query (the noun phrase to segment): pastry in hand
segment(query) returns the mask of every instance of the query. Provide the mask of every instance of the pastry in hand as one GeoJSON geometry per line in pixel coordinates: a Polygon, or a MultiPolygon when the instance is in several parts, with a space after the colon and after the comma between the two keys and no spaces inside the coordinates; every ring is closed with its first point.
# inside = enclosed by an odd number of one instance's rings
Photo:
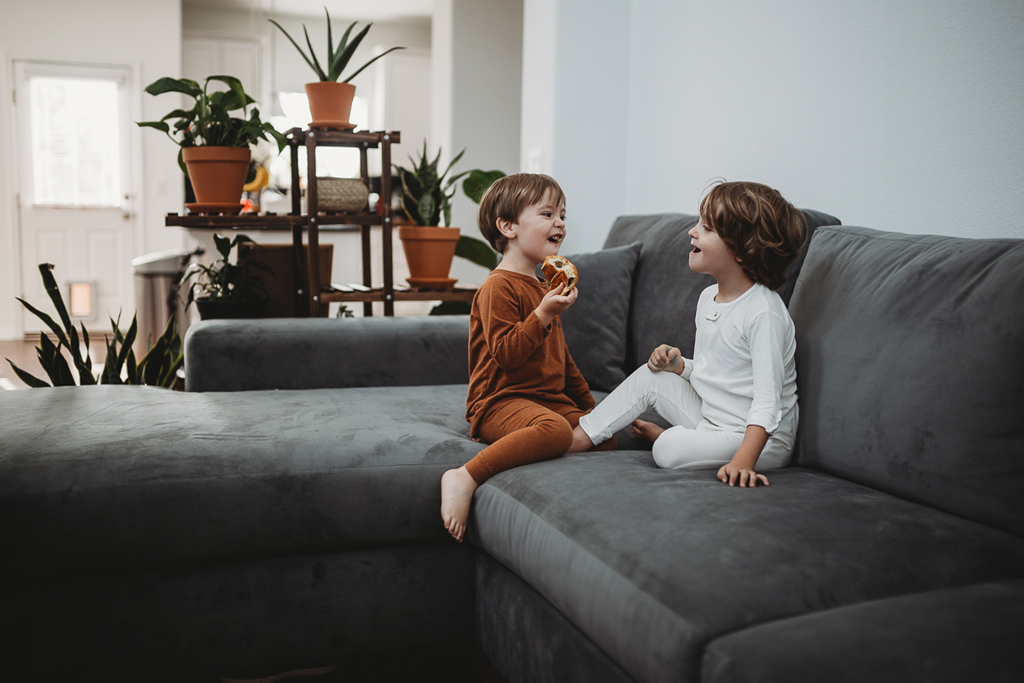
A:
{"type": "Polygon", "coordinates": [[[577,285],[579,277],[577,269],[569,260],[562,256],[558,255],[551,255],[546,257],[542,265],[542,270],[543,274],[548,281],[550,289],[554,289],[560,284],[566,285],[560,295],[566,295],[577,285]]]}

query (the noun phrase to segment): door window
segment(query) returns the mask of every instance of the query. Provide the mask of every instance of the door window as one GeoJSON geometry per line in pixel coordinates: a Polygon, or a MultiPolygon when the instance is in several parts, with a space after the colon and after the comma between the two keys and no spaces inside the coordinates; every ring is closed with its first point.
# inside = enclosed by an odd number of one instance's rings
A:
{"type": "Polygon", "coordinates": [[[122,206],[122,201],[119,84],[116,80],[36,76],[29,76],[29,82],[33,204],[55,206],[122,206]]]}

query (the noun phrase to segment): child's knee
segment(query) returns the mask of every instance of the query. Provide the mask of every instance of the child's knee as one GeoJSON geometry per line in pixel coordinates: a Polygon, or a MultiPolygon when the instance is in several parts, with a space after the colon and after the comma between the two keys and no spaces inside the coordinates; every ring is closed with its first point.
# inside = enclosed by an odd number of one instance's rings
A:
{"type": "Polygon", "coordinates": [[[668,429],[661,434],[654,443],[652,449],[652,456],[659,467],[665,469],[673,469],[683,467],[692,461],[701,458],[701,454],[695,452],[695,445],[692,430],[685,427],[677,426],[668,429]]]}
{"type": "Polygon", "coordinates": [[[715,432],[696,430],[680,426],[676,426],[664,431],[654,444],[652,450],[652,456],[659,467],[667,469],[715,469],[729,462],[742,440],[742,435],[723,432],[715,432]]]}
{"type": "Polygon", "coordinates": [[[677,428],[673,428],[667,430],[660,435],[654,443],[652,447],[652,455],[657,466],[664,469],[671,469],[679,466],[683,460],[683,455],[685,448],[685,439],[673,433],[677,428]]]}
{"type": "Polygon", "coordinates": [[[569,450],[573,440],[573,429],[568,420],[561,416],[553,413],[540,419],[534,425],[542,442],[538,445],[546,453],[550,453],[552,457],[563,454],[569,450]]]}

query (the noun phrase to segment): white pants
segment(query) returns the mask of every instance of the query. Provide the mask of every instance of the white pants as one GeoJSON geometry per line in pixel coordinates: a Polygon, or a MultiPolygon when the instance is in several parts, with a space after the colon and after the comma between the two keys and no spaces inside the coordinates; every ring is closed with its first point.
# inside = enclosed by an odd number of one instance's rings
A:
{"type": "MultiPolygon", "coordinates": [[[[580,419],[579,425],[596,446],[629,424],[646,410],[652,408],[674,426],[663,432],[653,445],[653,456],[657,465],[662,468],[717,469],[730,461],[743,440],[746,427],[723,427],[715,425],[703,418],[701,413],[702,401],[689,382],[677,374],[669,372],[653,372],[644,364],[633,373],[587,415],[580,419]]],[[[783,418],[779,427],[769,439],[757,462],[757,470],[776,469],[788,464],[793,448],[799,411],[795,405],[783,418]]]]}

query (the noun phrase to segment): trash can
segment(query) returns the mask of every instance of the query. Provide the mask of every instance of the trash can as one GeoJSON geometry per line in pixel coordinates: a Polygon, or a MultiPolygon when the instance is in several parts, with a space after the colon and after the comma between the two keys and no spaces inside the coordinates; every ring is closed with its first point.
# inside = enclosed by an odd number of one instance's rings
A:
{"type": "MultiPolygon", "coordinates": [[[[178,281],[195,252],[176,250],[169,250],[140,256],[130,261],[134,278],[134,292],[137,321],[137,337],[133,346],[137,361],[141,359],[155,340],[161,336],[171,315],[175,316],[178,333],[184,338],[190,320],[178,295],[178,281]]],[[[126,325],[121,326],[126,332],[126,325]]]]}

